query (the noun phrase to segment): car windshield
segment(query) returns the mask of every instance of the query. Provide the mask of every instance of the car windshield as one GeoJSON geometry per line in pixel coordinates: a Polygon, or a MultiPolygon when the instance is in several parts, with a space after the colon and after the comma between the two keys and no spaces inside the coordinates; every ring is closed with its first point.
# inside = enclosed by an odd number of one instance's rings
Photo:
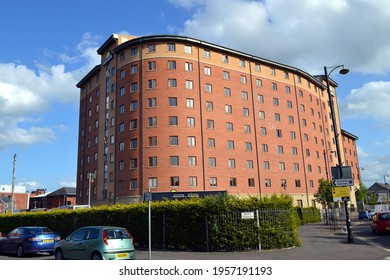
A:
{"type": "Polygon", "coordinates": [[[31,235],[32,234],[34,235],[39,234],[49,234],[53,232],[49,229],[44,227],[45,228],[32,228],[28,229],[31,235]]]}
{"type": "Polygon", "coordinates": [[[110,239],[124,239],[131,238],[125,229],[106,229],[107,238],[110,239]]]}

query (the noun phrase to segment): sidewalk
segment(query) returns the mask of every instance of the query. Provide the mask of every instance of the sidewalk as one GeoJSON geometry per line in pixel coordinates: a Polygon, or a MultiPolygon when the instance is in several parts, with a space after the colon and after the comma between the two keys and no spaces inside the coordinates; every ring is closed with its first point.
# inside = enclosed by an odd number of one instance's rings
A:
{"type": "MultiPolygon", "coordinates": [[[[151,260],[382,260],[390,257],[390,252],[378,246],[372,245],[363,240],[358,237],[354,237],[354,243],[348,243],[346,233],[332,230],[321,222],[319,223],[303,225],[298,228],[298,232],[303,246],[285,249],[268,251],[228,252],[198,252],[176,251],[151,251],[151,260]]],[[[136,259],[141,260],[148,260],[148,250],[137,250],[136,255],[136,259]]]]}

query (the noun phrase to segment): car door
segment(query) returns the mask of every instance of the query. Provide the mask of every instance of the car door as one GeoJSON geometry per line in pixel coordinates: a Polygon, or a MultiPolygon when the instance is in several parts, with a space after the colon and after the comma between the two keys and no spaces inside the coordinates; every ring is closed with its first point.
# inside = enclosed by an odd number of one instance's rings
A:
{"type": "MultiPolygon", "coordinates": [[[[20,228],[16,228],[6,235],[5,235],[3,240],[2,241],[2,251],[5,253],[14,253],[16,250],[16,245],[19,239],[18,232],[20,232],[20,228]]],[[[20,236],[20,233],[19,234],[20,236]]]]}
{"type": "Polygon", "coordinates": [[[84,243],[85,236],[88,231],[88,229],[84,228],[78,230],[64,240],[63,244],[61,247],[64,257],[64,258],[75,259],[83,259],[83,255],[85,255],[85,250],[83,245],[84,243]]]}

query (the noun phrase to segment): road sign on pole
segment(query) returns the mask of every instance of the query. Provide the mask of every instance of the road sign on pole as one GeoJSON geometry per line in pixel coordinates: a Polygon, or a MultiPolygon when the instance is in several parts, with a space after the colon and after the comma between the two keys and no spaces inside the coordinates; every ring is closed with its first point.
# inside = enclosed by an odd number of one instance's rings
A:
{"type": "Polygon", "coordinates": [[[353,186],[354,185],[354,181],[353,178],[350,178],[346,179],[336,179],[332,180],[332,184],[337,187],[349,186],[353,186]]]}

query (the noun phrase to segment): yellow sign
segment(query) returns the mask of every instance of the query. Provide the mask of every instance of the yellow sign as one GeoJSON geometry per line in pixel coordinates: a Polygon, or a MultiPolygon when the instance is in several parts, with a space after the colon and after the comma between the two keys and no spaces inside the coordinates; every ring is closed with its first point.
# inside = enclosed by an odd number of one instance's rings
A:
{"type": "Polygon", "coordinates": [[[332,194],[333,192],[333,197],[343,197],[348,198],[350,197],[349,188],[350,187],[333,187],[332,194]]]}

